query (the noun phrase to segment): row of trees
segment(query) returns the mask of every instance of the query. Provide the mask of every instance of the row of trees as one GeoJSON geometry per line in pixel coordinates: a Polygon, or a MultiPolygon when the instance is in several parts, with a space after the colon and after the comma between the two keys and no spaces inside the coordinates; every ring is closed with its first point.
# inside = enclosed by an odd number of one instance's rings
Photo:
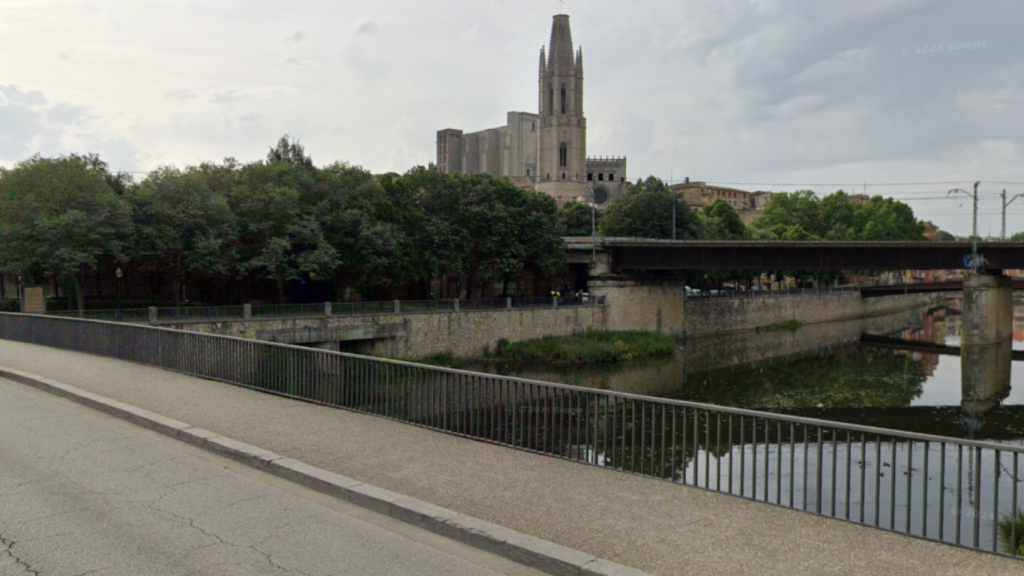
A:
{"type": "MultiPolygon", "coordinates": [[[[675,214],[675,238],[680,239],[852,240],[924,240],[925,225],[916,219],[911,208],[904,203],[876,195],[864,204],[853,203],[842,189],[821,199],[812,190],[776,194],[767,202],[762,214],[749,226],[745,225],[736,210],[726,201],[720,199],[697,212],[688,207],[679,193],[675,193],[661,180],[651,177],[639,181],[628,193],[615,200],[604,212],[597,214],[597,234],[604,236],[622,236],[667,239],[673,238],[673,210],[675,214]]],[[[589,206],[570,202],[561,209],[562,226],[570,236],[590,236],[592,232],[592,216],[589,206]]]]}
{"type": "MultiPolygon", "coordinates": [[[[820,199],[809,191],[775,195],[752,226],[745,225],[736,211],[722,200],[695,212],[660,179],[642,179],[597,215],[588,205],[571,202],[558,209],[550,196],[518,188],[507,180],[486,175],[448,175],[420,166],[406,173],[375,176],[361,168],[342,163],[316,167],[301,145],[283,136],[263,160],[244,164],[232,159],[182,168],[164,165],[137,183],[127,174],[113,171],[97,156],[33,157],[0,174],[0,272],[56,279],[82,306],[83,283],[102,267],[124,266],[134,274],[157,278],[155,292],[163,288],[176,304],[186,284],[269,285],[277,300],[286,301],[297,286],[320,286],[319,298],[335,298],[344,287],[427,296],[436,279],[456,293],[476,298],[497,283],[503,295],[524,292],[525,278],[550,278],[566,272],[563,236],[589,236],[594,231],[603,236],[694,239],[739,239],[918,240],[925,229],[906,204],[877,196],[863,205],[852,204],[842,190],[820,199]]],[[[755,277],[757,273],[708,273],[696,282],[755,277]]]]}
{"type": "Polygon", "coordinates": [[[0,173],[0,272],[50,277],[67,286],[82,307],[82,281],[105,262],[162,277],[177,300],[184,282],[200,278],[273,283],[279,300],[286,301],[288,285],[319,283],[335,289],[345,286],[419,286],[425,294],[434,278],[451,280],[471,298],[486,284],[499,282],[508,293],[525,274],[554,275],[565,270],[565,254],[555,201],[546,195],[517,188],[507,180],[483,175],[445,175],[418,166],[404,175],[375,176],[364,170],[340,162],[318,169],[299,143],[283,137],[264,160],[243,164],[233,159],[183,168],[161,167],[136,184],[124,173],[112,173],[97,156],[34,157],[0,173]]]}

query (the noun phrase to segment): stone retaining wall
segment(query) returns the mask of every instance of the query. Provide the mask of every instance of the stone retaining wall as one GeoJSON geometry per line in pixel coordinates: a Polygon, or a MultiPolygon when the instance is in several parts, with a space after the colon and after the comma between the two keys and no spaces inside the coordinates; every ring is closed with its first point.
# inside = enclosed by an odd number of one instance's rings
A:
{"type": "Polygon", "coordinates": [[[723,298],[693,298],[686,301],[684,333],[687,338],[696,338],[750,332],[762,327],[789,321],[796,321],[806,324],[850,320],[894,313],[904,310],[924,307],[942,299],[943,295],[927,294],[915,294],[864,299],[857,293],[816,294],[723,298]]]}

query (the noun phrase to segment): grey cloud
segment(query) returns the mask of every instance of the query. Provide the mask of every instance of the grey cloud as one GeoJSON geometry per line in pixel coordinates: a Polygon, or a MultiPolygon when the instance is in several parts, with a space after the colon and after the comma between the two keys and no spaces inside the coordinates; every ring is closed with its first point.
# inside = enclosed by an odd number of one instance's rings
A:
{"type": "Polygon", "coordinates": [[[94,118],[89,113],[87,107],[76,105],[63,103],[59,103],[46,111],[45,116],[48,122],[60,125],[72,125],[81,121],[94,118]]]}
{"type": "Polygon", "coordinates": [[[61,60],[70,61],[74,60],[73,59],[70,55],[64,52],[63,52],[58,55],[58,56],[61,60]]]}
{"type": "Polygon", "coordinates": [[[357,35],[376,36],[379,34],[379,29],[375,23],[371,20],[365,20],[357,23],[355,27],[355,32],[357,35]]]}
{"type": "Polygon", "coordinates": [[[10,84],[5,86],[0,85],[0,96],[4,100],[0,100],[0,104],[6,103],[10,105],[35,106],[47,104],[47,101],[41,92],[36,90],[26,91],[16,85],[10,84]]]}
{"type": "Polygon", "coordinates": [[[224,91],[218,91],[208,100],[212,103],[227,103],[236,102],[245,99],[247,96],[243,93],[237,90],[228,90],[224,91]]]}
{"type": "Polygon", "coordinates": [[[293,57],[290,57],[286,59],[286,63],[287,63],[294,66],[302,66],[303,62],[297,58],[293,57]]]}
{"type": "Polygon", "coordinates": [[[285,39],[285,42],[292,43],[300,43],[305,40],[306,36],[304,32],[300,31],[296,31],[285,39]]]}

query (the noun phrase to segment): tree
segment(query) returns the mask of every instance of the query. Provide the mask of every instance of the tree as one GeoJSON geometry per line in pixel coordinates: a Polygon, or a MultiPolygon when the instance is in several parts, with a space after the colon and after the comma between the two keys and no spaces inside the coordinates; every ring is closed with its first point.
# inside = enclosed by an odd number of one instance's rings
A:
{"type": "Polygon", "coordinates": [[[1024,232],[1019,232],[1014,234],[1008,239],[1011,241],[1020,242],[1024,242],[1024,232]]]}
{"type": "Polygon", "coordinates": [[[750,233],[737,212],[728,202],[718,198],[713,204],[704,207],[701,217],[703,228],[702,238],[713,239],[746,239],[750,237],[750,233]]]}
{"type": "Polygon", "coordinates": [[[175,306],[180,300],[183,282],[191,275],[216,275],[229,273],[237,266],[237,257],[234,219],[227,200],[232,175],[230,166],[203,165],[182,170],[172,167],[161,167],[151,172],[144,181],[130,190],[126,198],[131,208],[136,230],[136,240],[129,254],[137,261],[151,261],[172,279],[175,306]],[[222,172],[215,177],[211,177],[213,172],[222,172]]]}
{"type": "Polygon", "coordinates": [[[676,216],[676,239],[690,239],[699,238],[701,233],[701,223],[696,213],[661,180],[652,176],[645,179],[641,179],[624,194],[612,201],[602,216],[601,225],[601,233],[605,236],[635,237],[663,239],[672,239],[672,214],[674,205],[676,216]]]}
{"type": "Polygon", "coordinates": [[[578,202],[574,200],[566,203],[558,210],[559,229],[562,236],[567,237],[588,237],[593,235],[595,219],[599,223],[602,214],[594,210],[591,205],[578,202]]]}
{"type": "Polygon", "coordinates": [[[131,240],[132,226],[128,210],[122,198],[112,189],[103,173],[80,156],[64,156],[57,158],[46,158],[36,155],[5,172],[0,179],[0,269],[9,272],[44,273],[71,284],[78,310],[84,309],[84,297],[81,286],[82,276],[96,270],[101,257],[108,256],[121,263],[126,260],[124,248],[131,240]]]}

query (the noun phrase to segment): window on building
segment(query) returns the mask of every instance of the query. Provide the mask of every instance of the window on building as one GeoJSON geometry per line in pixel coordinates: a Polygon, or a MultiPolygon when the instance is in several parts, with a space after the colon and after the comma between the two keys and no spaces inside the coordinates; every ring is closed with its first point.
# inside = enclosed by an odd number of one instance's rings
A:
{"type": "Polygon", "coordinates": [[[526,170],[526,176],[530,177],[530,170],[528,167],[526,170]]]}
{"type": "Polygon", "coordinates": [[[531,123],[531,132],[535,132],[535,127],[536,127],[535,123],[531,123]]]}
{"type": "Polygon", "coordinates": [[[565,180],[566,179],[566,175],[563,171],[562,176],[562,180],[565,180]]]}
{"type": "Polygon", "coordinates": [[[604,175],[603,173],[599,173],[598,175],[598,179],[599,181],[603,181],[604,179],[604,175]]]}
{"type": "Polygon", "coordinates": [[[566,105],[567,97],[566,88],[564,84],[562,84],[560,92],[561,112],[562,114],[566,114],[566,105]]]}
{"type": "Polygon", "coordinates": [[[610,181],[614,181],[614,173],[612,172],[610,172],[608,176],[608,180],[610,181]]]}
{"type": "Polygon", "coordinates": [[[549,87],[549,95],[548,106],[547,110],[549,115],[554,113],[554,94],[553,87],[549,87]]]}
{"type": "Polygon", "coordinates": [[[561,143],[559,151],[560,167],[566,167],[567,165],[568,151],[568,147],[566,143],[561,143]]]}
{"type": "Polygon", "coordinates": [[[593,179],[593,173],[588,173],[587,175],[587,179],[588,181],[592,181],[593,179]]]}

